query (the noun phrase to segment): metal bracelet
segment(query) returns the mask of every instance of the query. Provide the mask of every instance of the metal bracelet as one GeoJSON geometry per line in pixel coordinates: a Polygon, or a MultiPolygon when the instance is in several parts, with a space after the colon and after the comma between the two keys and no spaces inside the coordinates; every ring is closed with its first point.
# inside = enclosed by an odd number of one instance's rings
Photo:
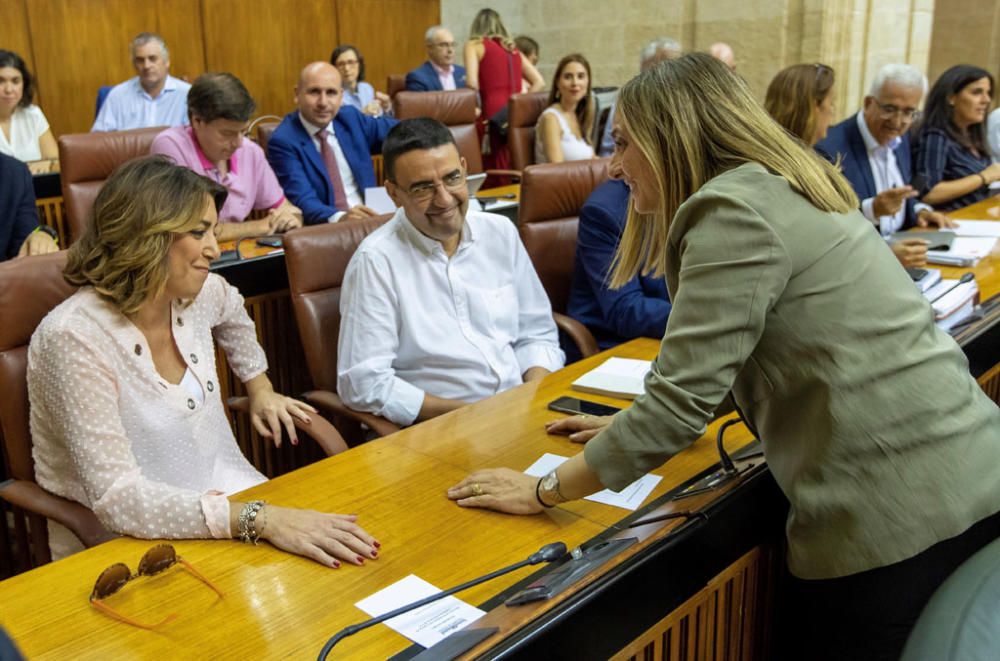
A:
{"type": "Polygon", "coordinates": [[[260,538],[259,532],[256,527],[256,519],[258,514],[264,507],[266,501],[260,500],[255,500],[245,504],[238,518],[239,536],[242,542],[257,545],[260,538]]]}

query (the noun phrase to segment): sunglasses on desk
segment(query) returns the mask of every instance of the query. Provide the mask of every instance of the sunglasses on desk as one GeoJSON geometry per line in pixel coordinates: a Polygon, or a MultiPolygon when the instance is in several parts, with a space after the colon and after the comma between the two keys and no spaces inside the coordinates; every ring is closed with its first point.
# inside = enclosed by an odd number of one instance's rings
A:
{"type": "Polygon", "coordinates": [[[172,614],[155,624],[149,625],[138,622],[118,612],[102,601],[121,590],[129,581],[144,576],[152,576],[162,572],[178,564],[208,586],[222,598],[225,594],[206,577],[197,570],[188,562],[178,556],[173,546],[164,543],[150,548],[141,558],[137,573],[133,574],[125,563],[116,563],[110,566],[99,575],[89,599],[90,603],[98,610],[115,619],[137,627],[149,630],[156,629],[176,619],[178,615],[172,614]]]}

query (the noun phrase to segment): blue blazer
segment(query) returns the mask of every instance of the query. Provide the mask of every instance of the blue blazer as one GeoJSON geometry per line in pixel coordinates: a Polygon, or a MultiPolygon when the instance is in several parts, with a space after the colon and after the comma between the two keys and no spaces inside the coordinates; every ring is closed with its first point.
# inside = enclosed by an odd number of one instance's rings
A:
{"type": "Polygon", "coordinates": [[[32,175],[24,163],[12,157],[0,153],[0,219],[0,261],[16,257],[23,241],[40,225],[36,208],[32,175]]]}
{"type": "MultiPolygon", "coordinates": [[[[408,91],[444,91],[437,73],[430,61],[427,61],[419,67],[407,73],[405,80],[405,89],[408,91]]],[[[466,86],[466,69],[458,65],[454,65],[454,76],[456,88],[461,88],[466,86]]]]}
{"type": "Polygon", "coordinates": [[[601,348],[605,349],[636,337],[662,338],[671,307],[665,281],[662,277],[638,275],[618,290],[610,289],[606,283],[611,263],[625,226],[629,195],[628,187],[620,180],[610,180],[597,187],[582,207],[579,222],[574,270],[566,313],[582,323],[593,333],[601,348]]]}
{"type": "MultiPolygon", "coordinates": [[[[847,119],[828,129],[827,136],[815,145],[815,149],[830,162],[836,164],[839,157],[843,174],[861,200],[874,197],[877,192],[867,150],[855,114],[847,119]]],[[[909,183],[912,179],[912,169],[909,134],[904,133],[899,144],[893,151],[904,182],[909,183]]],[[[914,206],[917,198],[911,198],[906,201],[904,228],[915,224],[914,206]]]]}
{"type": "MultiPolygon", "coordinates": [[[[305,224],[317,224],[327,222],[336,212],[333,188],[325,165],[312,139],[299,119],[298,112],[292,112],[285,117],[268,142],[267,157],[288,199],[302,210],[305,224]]],[[[380,153],[384,139],[397,120],[385,117],[374,118],[364,115],[354,107],[342,106],[333,121],[335,134],[360,191],[377,185],[370,155],[380,153]]]]}

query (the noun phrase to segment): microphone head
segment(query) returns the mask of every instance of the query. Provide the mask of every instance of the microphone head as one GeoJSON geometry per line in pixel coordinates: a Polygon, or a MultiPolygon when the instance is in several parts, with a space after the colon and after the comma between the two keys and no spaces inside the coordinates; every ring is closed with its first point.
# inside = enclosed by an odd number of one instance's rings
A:
{"type": "Polygon", "coordinates": [[[965,284],[963,283],[968,283],[974,279],[974,274],[970,272],[966,272],[960,279],[960,283],[965,284]]]}
{"type": "Polygon", "coordinates": [[[528,557],[529,563],[533,565],[545,562],[552,562],[561,558],[566,554],[567,550],[565,543],[559,542],[544,545],[540,550],[528,557]]]}

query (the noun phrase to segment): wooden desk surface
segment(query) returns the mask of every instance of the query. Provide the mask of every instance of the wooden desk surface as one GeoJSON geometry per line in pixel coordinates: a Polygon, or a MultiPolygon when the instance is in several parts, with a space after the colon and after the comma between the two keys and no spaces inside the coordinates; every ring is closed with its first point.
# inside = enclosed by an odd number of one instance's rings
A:
{"type": "MultiPolygon", "coordinates": [[[[998,241],[989,257],[983,259],[974,267],[953,267],[938,265],[931,265],[931,267],[941,269],[943,278],[959,278],[965,273],[970,271],[974,274],[980,289],[981,300],[985,301],[1000,293],[1000,241],[998,241]]],[[[949,216],[955,219],[967,219],[1000,221],[1000,197],[991,197],[981,202],[953,212],[949,212],[949,216]]]]}
{"type": "MultiPolygon", "coordinates": [[[[501,465],[523,470],[545,451],[568,456],[582,449],[564,438],[545,435],[542,423],[560,415],[546,410],[546,403],[569,392],[569,382],[610,355],[653,358],[659,342],[640,339],[567,368],[546,378],[272,480],[245,493],[279,504],[359,514],[361,524],[384,544],[380,560],[333,570],[263,545],[255,548],[232,541],[175,541],[176,550],[228,593],[223,600],[179,568],[133,582],[108,600],[114,607],[143,621],[154,621],[168,613],[180,613],[180,619],[153,633],[113,621],[90,607],[87,597],[99,572],[119,560],[135,568],[142,553],[155,542],[122,538],[0,583],[0,621],[29,658],[234,658],[312,658],[331,634],[367,616],[352,604],[413,572],[442,589],[527,557],[545,543],[562,540],[571,548],[597,536],[630,512],[609,506],[583,501],[562,506],[537,516],[516,517],[459,508],[445,498],[445,490],[474,468],[501,465]]],[[[717,462],[713,434],[717,421],[700,441],[656,472],[664,476],[650,500],[717,462]]],[[[384,658],[410,646],[409,641],[381,625],[346,640],[336,647],[334,658],[384,658]]],[[[459,595],[464,600],[477,605],[535,571],[529,567],[459,595]]],[[[734,449],[746,444],[749,436],[742,428],[727,435],[727,446],[734,449]]],[[[540,606],[522,606],[521,624],[554,605],[546,601],[540,606]]],[[[623,406],[628,402],[586,394],[586,398],[623,406]]]]}

